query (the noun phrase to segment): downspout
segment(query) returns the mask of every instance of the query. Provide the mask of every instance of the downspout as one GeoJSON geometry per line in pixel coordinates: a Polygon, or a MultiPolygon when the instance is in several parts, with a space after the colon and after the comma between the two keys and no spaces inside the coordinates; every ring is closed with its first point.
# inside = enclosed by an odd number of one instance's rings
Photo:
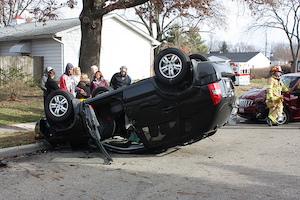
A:
{"type": "Polygon", "coordinates": [[[150,70],[150,75],[151,77],[154,76],[154,59],[155,61],[154,51],[157,47],[161,45],[162,44],[159,44],[152,42],[151,46],[152,44],[151,51],[151,60],[150,67],[151,65],[150,70]]]}
{"type": "Polygon", "coordinates": [[[55,37],[53,34],[52,38],[53,40],[61,44],[62,48],[62,61],[61,74],[65,73],[64,72],[63,68],[64,70],[64,43],[60,40],[56,38],[55,37]]]}

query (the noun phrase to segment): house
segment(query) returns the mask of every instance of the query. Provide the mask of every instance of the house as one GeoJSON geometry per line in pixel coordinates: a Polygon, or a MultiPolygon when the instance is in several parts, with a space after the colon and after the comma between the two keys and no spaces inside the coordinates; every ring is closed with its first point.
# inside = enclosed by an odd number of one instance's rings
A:
{"type": "Polygon", "coordinates": [[[211,52],[208,56],[209,59],[211,60],[215,60],[216,58],[220,58],[224,60],[230,60],[231,63],[241,64],[243,65],[247,65],[252,69],[265,68],[270,66],[270,61],[265,55],[260,52],[237,52],[227,53],[211,52]]]}
{"type": "MultiPolygon", "coordinates": [[[[79,60],[79,55],[81,36],[80,21],[77,19],[68,19],[48,21],[45,23],[25,23],[0,29],[0,56],[18,56],[22,55],[43,58],[43,67],[52,66],[56,71],[58,76],[64,72],[65,65],[70,62],[77,67],[79,60]]],[[[149,35],[116,14],[109,14],[103,18],[102,40],[100,69],[104,75],[106,79],[110,79],[113,74],[119,71],[119,68],[123,65],[127,66],[129,75],[134,79],[142,79],[151,76],[153,61],[154,50],[160,43],[149,35]]]]}
{"type": "Polygon", "coordinates": [[[250,83],[250,73],[251,69],[256,69],[269,67],[271,63],[269,59],[260,52],[240,52],[228,53],[212,52],[207,56],[210,60],[214,61],[218,61],[229,62],[236,74],[236,84],[239,85],[249,85],[250,83]]]}

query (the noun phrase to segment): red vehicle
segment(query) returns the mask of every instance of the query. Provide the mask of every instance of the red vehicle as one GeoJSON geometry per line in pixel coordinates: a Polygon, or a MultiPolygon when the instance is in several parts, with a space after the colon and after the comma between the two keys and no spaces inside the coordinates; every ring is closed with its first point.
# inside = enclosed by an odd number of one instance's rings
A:
{"type": "MultiPolygon", "coordinates": [[[[252,89],[243,95],[239,97],[238,106],[238,115],[244,118],[251,120],[265,120],[268,115],[269,110],[268,109],[265,102],[266,98],[266,88],[261,89],[252,89]]],[[[291,74],[286,74],[281,77],[281,81],[290,88],[290,92],[283,94],[284,98],[284,110],[283,114],[284,118],[278,123],[281,124],[287,123],[290,121],[300,121],[300,73],[289,73],[291,74]]]]}

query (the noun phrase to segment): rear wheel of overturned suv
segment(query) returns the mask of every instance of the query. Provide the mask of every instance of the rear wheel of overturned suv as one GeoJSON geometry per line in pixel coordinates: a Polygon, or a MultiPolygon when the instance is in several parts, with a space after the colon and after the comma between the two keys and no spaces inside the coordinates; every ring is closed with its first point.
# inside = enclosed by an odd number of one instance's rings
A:
{"type": "Polygon", "coordinates": [[[208,61],[208,59],[204,56],[200,54],[192,54],[189,56],[190,60],[195,60],[199,62],[208,61]]]}
{"type": "Polygon", "coordinates": [[[47,118],[49,122],[60,123],[69,121],[73,116],[73,110],[72,99],[75,97],[69,93],[59,90],[58,90],[49,94],[46,99],[45,108],[45,113],[47,118]]]}
{"type": "Polygon", "coordinates": [[[187,55],[178,49],[174,48],[167,48],[159,53],[155,59],[154,66],[154,68],[155,74],[159,81],[160,81],[167,84],[172,85],[180,83],[185,77],[187,75],[191,68],[191,64],[190,59],[187,55]]]}

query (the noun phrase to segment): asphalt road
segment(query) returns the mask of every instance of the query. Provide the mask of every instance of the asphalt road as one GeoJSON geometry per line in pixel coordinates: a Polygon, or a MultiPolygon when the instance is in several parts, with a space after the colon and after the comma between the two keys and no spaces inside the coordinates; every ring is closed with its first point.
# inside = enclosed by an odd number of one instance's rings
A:
{"type": "Polygon", "coordinates": [[[183,199],[231,199],[300,199],[300,123],[288,128],[279,127],[268,128],[265,124],[258,125],[253,128],[247,125],[229,126],[218,131],[216,135],[192,145],[171,150],[165,153],[157,155],[126,155],[112,154],[114,161],[112,165],[104,166],[101,154],[84,152],[73,152],[68,149],[63,149],[55,151],[17,158],[7,161],[7,167],[0,167],[0,199],[105,199],[109,200],[154,199],[183,199]]]}

